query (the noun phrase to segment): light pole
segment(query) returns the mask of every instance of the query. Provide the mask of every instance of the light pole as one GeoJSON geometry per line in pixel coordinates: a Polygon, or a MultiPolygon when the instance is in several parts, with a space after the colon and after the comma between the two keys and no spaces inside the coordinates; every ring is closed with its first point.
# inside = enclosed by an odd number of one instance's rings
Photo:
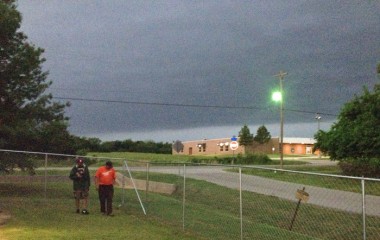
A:
{"type": "Polygon", "coordinates": [[[287,74],[288,73],[281,70],[275,77],[279,77],[280,93],[274,93],[273,98],[276,101],[280,101],[280,144],[279,148],[280,156],[280,160],[281,170],[283,167],[283,146],[284,124],[284,118],[283,114],[284,110],[283,91],[283,79],[287,74]]]}
{"type": "MultiPolygon", "coordinates": [[[[318,133],[320,130],[320,122],[322,118],[320,114],[318,112],[315,117],[316,121],[317,119],[318,125],[318,133]]],[[[320,149],[318,153],[319,157],[320,158],[321,158],[321,154],[320,149]]]]}

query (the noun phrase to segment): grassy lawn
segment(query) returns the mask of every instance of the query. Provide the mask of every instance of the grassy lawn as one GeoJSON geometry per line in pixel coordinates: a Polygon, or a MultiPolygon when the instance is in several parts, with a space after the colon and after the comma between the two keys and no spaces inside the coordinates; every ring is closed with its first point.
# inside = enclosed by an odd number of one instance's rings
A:
{"type": "MultiPolygon", "coordinates": [[[[85,216],[74,213],[74,201],[72,197],[70,181],[48,182],[47,200],[44,199],[43,183],[29,181],[17,183],[1,183],[0,207],[13,215],[9,223],[1,227],[0,239],[240,239],[239,191],[203,181],[191,179],[186,179],[185,217],[185,233],[182,229],[183,209],[183,180],[180,176],[150,173],[150,180],[155,181],[173,183],[177,185],[177,191],[172,195],[150,193],[146,195],[140,191],[141,196],[147,211],[147,217],[143,214],[134,190],[126,190],[124,197],[126,204],[118,209],[115,207],[115,217],[105,217],[98,213],[98,202],[95,190],[91,190],[90,215],[85,216]]],[[[360,239],[362,235],[361,230],[361,215],[338,211],[307,204],[302,204],[291,232],[289,226],[296,206],[295,202],[249,192],[243,192],[243,239],[360,239]]],[[[378,239],[380,235],[380,218],[367,217],[367,227],[371,230],[367,234],[367,239],[378,239]]],[[[115,206],[121,202],[123,191],[118,188],[115,193],[115,206]]],[[[145,179],[145,172],[133,172],[135,178],[145,179]]]]}
{"type": "MultiPolygon", "coordinates": [[[[295,202],[249,192],[243,192],[243,239],[360,239],[362,235],[361,228],[361,215],[329,209],[307,204],[303,204],[293,227],[293,231],[288,230],[296,206],[295,202]]],[[[239,195],[237,190],[230,189],[203,181],[186,179],[186,209],[185,213],[186,225],[196,232],[200,232],[209,239],[236,239],[240,236],[239,201],[239,195]]],[[[182,190],[182,182],[177,175],[150,174],[150,178],[154,181],[162,181],[178,184],[178,189],[173,198],[159,195],[148,194],[148,207],[150,214],[155,214],[165,219],[180,219],[181,215],[168,210],[160,210],[164,204],[159,202],[170,200],[171,207],[176,207],[177,211],[181,212],[182,190]]],[[[367,217],[368,228],[374,231],[367,231],[367,239],[378,239],[380,235],[380,229],[374,230],[380,227],[380,218],[367,217]]],[[[144,179],[144,173],[135,172],[135,177],[144,179]]]]}
{"type": "MultiPolygon", "coordinates": [[[[358,179],[335,178],[335,177],[312,175],[288,172],[276,171],[265,170],[261,169],[249,168],[243,168],[242,171],[243,174],[253,175],[277,180],[298,183],[305,185],[315,186],[320,187],[339,190],[348,191],[357,193],[361,193],[361,183],[358,179]]],[[[304,166],[285,166],[284,169],[297,171],[326,174],[341,175],[341,171],[338,166],[322,166],[306,165],[304,166]]],[[[366,194],[380,196],[380,183],[373,181],[366,181],[365,188],[366,186],[366,194]]],[[[238,172],[238,169],[228,169],[231,171],[238,172]]]]}
{"type": "MultiPolygon", "coordinates": [[[[199,159],[207,160],[211,161],[217,158],[232,157],[231,155],[220,155],[216,156],[212,155],[207,156],[200,156],[178,155],[165,154],[143,153],[121,152],[112,152],[108,153],[98,152],[91,152],[87,154],[89,157],[110,158],[119,158],[120,160],[115,159],[114,161],[117,163],[123,162],[124,160],[135,161],[147,161],[155,163],[190,163],[194,160],[199,159]]],[[[295,165],[304,164],[307,163],[299,160],[295,161],[285,160],[282,162],[286,165],[295,165]]],[[[277,160],[272,160],[271,165],[279,165],[281,161],[277,160]]],[[[278,155],[267,155],[271,158],[278,158],[278,155]]],[[[302,156],[292,155],[293,158],[298,158],[302,156]]]]}
{"type": "Polygon", "coordinates": [[[191,159],[196,158],[203,158],[207,159],[207,158],[211,159],[215,156],[199,156],[177,155],[165,154],[145,153],[123,152],[112,152],[108,153],[100,152],[91,152],[86,155],[89,156],[94,157],[98,157],[119,158],[123,160],[138,161],[162,162],[189,162],[191,159]]]}
{"type": "MultiPolygon", "coordinates": [[[[47,200],[43,199],[44,193],[42,184],[23,183],[15,184],[0,184],[1,196],[1,209],[12,214],[12,219],[5,225],[1,227],[0,238],[5,240],[24,239],[116,239],[201,239],[194,234],[187,232],[183,232],[181,228],[173,227],[170,222],[158,221],[155,217],[146,216],[138,209],[134,209],[123,207],[114,209],[115,217],[109,217],[103,216],[99,212],[95,189],[91,192],[90,207],[90,215],[81,215],[75,213],[74,201],[72,197],[71,183],[49,183],[47,200]]],[[[116,191],[115,200],[120,204],[120,191],[116,191]]]]}
{"type": "MultiPolygon", "coordinates": [[[[40,168],[34,179],[26,176],[24,181],[0,183],[0,209],[11,213],[12,219],[5,225],[1,227],[0,238],[5,240],[14,239],[240,239],[240,204],[238,191],[203,181],[186,178],[186,197],[183,199],[183,177],[176,175],[149,173],[149,180],[154,181],[172,183],[177,186],[177,191],[172,195],[139,192],[147,212],[147,217],[143,213],[134,191],[117,189],[115,193],[115,217],[104,217],[98,211],[97,194],[93,188],[90,195],[90,215],[85,216],[74,213],[74,201],[72,197],[71,183],[68,179],[68,171],[55,170],[49,171],[48,175],[64,176],[58,181],[49,182],[45,200],[44,181],[34,181],[44,175],[40,168]],[[123,207],[116,208],[123,198],[126,203],[123,207]],[[185,219],[185,232],[183,228],[183,219],[185,219]]],[[[291,232],[289,228],[296,206],[296,202],[250,192],[243,192],[243,239],[361,239],[362,235],[361,223],[362,215],[324,208],[309,204],[302,204],[291,232]]],[[[354,192],[361,192],[360,185],[357,180],[351,180],[267,170],[244,168],[242,173],[255,175],[273,179],[354,192]]],[[[100,165],[109,158],[121,158],[120,161],[114,159],[115,166],[121,166],[124,160],[140,160],[156,162],[183,162],[190,161],[189,156],[179,156],[139,153],[91,153],[91,156],[105,157],[97,160],[92,166],[100,165]]],[[[320,166],[300,165],[298,161],[284,161],[284,168],[290,170],[336,174],[340,174],[340,170],[335,166],[320,166]]],[[[367,239],[380,239],[380,218],[366,216],[367,239]]],[[[379,184],[366,183],[367,194],[380,195],[379,184]]],[[[146,172],[134,172],[134,178],[146,180],[146,172]]],[[[72,159],[67,159],[65,165],[57,161],[57,165],[72,166],[72,159]]]]}

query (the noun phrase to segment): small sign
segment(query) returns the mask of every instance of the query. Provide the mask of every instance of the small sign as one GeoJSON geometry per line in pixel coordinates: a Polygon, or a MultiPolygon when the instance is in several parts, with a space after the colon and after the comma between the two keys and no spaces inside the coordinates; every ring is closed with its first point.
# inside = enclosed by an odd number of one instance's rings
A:
{"type": "Polygon", "coordinates": [[[234,135],[231,139],[231,141],[237,141],[237,137],[235,136],[234,135]]]}
{"type": "Polygon", "coordinates": [[[302,201],[306,203],[309,199],[309,195],[308,193],[303,190],[305,189],[299,190],[301,189],[297,189],[296,195],[296,199],[302,201]]]}
{"type": "Polygon", "coordinates": [[[229,145],[231,150],[236,150],[237,149],[239,145],[237,141],[232,141],[229,145]]]}

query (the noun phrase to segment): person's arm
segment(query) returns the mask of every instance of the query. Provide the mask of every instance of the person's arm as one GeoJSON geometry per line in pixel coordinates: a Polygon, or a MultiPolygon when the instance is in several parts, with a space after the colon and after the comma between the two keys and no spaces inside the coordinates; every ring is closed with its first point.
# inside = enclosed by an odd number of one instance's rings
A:
{"type": "Polygon", "coordinates": [[[99,188],[99,180],[97,176],[95,176],[94,179],[96,190],[100,189],[99,188]]]}
{"type": "Polygon", "coordinates": [[[94,181],[96,190],[100,189],[99,188],[99,178],[100,174],[99,171],[101,170],[98,169],[95,174],[94,177],[94,181]]]}
{"type": "Polygon", "coordinates": [[[73,167],[70,173],[69,178],[72,180],[76,180],[77,178],[76,171],[75,167],[73,167]]]}

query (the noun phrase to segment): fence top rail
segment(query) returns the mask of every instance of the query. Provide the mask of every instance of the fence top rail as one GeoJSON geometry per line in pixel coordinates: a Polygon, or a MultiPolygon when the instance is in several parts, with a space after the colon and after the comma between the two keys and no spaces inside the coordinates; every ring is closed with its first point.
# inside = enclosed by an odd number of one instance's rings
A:
{"type": "Polygon", "coordinates": [[[0,152],[4,152],[19,153],[35,154],[42,155],[50,155],[59,156],[76,157],[86,157],[84,156],[75,155],[65,154],[52,153],[46,152],[38,152],[28,151],[16,150],[0,149],[0,152]]]}
{"type": "MultiPolygon", "coordinates": [[[[86,156],[80,155],[64,154],[45,152],[38,152],[28,151],[16,150],[0,149],[0,152],[23,153],[26,154],[48,155],[56,156],[69,157],[79,158],[78,157],[84,158],[101,159],[120,160],[127,160],[126,158],[107,157],[103,156],[104,157],[86,156]]],[[[128,160],[130,162],[149,163],[151,162],[144,160],[128,160]]]]}

